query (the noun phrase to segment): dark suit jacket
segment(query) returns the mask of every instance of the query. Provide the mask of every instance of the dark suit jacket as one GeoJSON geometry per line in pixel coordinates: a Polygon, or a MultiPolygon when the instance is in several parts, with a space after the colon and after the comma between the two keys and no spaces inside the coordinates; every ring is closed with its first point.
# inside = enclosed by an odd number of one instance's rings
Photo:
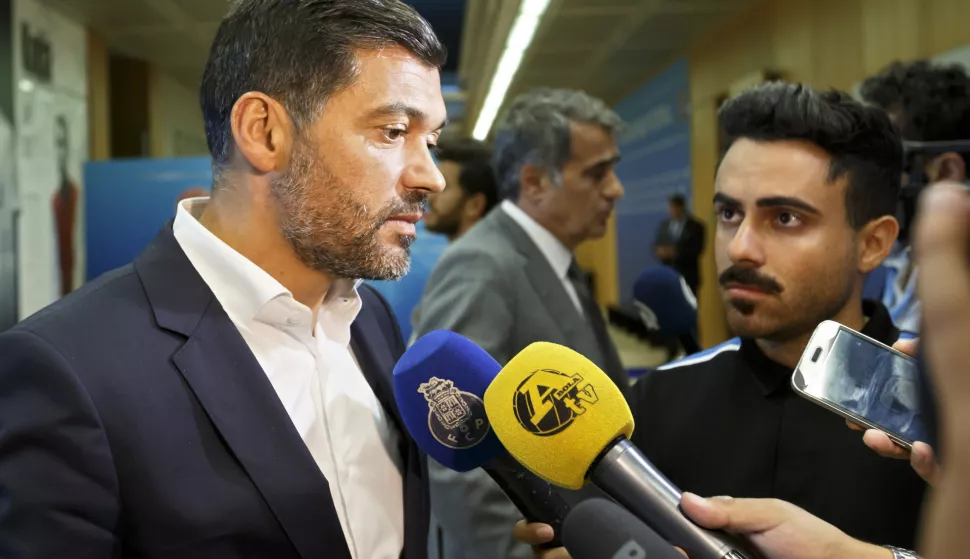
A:
{"type": "Polygon", "coordinates": [[[675,255],[673,259],[663,261],[662,263],[672,267],[680,273],[691,288],[696,293],[700,283],[700,258],[705,246],[705,228],[703,223],[688,215],[679,239],[672,239],[669,234],[669,219],[663,221],[659,227],[654,245],[675,245],[675,255]]]}
{"type": "MultiPolygon", "coordinates": [[[[328,485],[261,368],[232,322],[179,247],[168,225],[133,265],[112,271],[0,336],[0,557],[95,558],[123,557],[170,558],[349,558],[328,485]]],[[[426,558],[428,511],[425,458],[408,437],[395,407],[390,372],[405,346],[387,303],[372,288],[361,286],[362,309],[352,328],[352,346],[365,376],[402,435],[400,453],[404,468],[406,559],[426,558]]]]}

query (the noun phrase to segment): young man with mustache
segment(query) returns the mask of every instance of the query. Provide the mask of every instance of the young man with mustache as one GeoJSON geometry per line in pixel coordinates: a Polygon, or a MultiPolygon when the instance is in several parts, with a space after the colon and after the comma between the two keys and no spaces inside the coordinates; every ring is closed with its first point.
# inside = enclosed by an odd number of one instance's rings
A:
{"type": "MultiPolygon", "coordinates": [[[[847,429],[843,418],[797,395],[790,386],[791,374],[817,324],[833,319],[891,346],[899,334],[881,303],[861,300],[865,275],[884,260],[896,239],[899,228],[894,216],[900,184],[902,149],[898,134],[883,110],[864,106],[840,91],[821,93],[800,85],[776,83],[757,86],[725,104],[718,116],[729,140],[715,179],[716,236],[714,244],[722,294],[731,328],[740,337],[652,372],[634,386],[630,404],[637,424],[631,441],[679,488],[698,495],[772,499],[795,505],[857,540],[877,544],[848,557],[891,559],[894,553],[878,544],[913,549],[925,484],[907,463],[880,458],[863,444],[859,433],[847,429]]],[[[534,544],[547,540],[548,526],[519,524],[516,538],[534,544]]],[[[568,557],[563,550],[536,552],[541,558],[568,557]]],[[[819,548],[817,557],[841,557],[836,551],[819,548]]],[[[691,515],[703,511],[692,505],[691,515]]]]}
{"type": "Polygon", "coordinates": [[[426,557],[429,516],[426,461],[404,428],[394,402],[390,373],[405,346],[387,303],[360,279],[398,279],[408,271],[410,247],[428,195],[445,187],[431,154],[446,117],[439,76],[445,52],[429,25],[412,8],[396,0],[238,0],[217,31],[202,80],[200,98],[215,175],[211,198],[182,200],[175,218],[131,265],[103,276],[0,336],[0,547],[8,557],[99,557],[421,559],[426,557]]]}
{"type": "Polygon", "coordinates": [[[859,434],[846,429],[844,419],[797,395],[790,386],[791,374],[818,323],[832,319],[891,346],[900,335],[882,304],[861,299],[865,276],[885,259],[897,237],[896,209],[902,160],[901,140],[885,112],[866,107],[840,92],[817,92],[800,85],[773,83],[754,88],[725,104],[718,117],[730,141],[715,178],[716,262],[729,325],[739,338],[683,360],[660,367],[635,387],[636,444],[678,487],[697,494],[776,498],[795,504],[858,539],[913,549],[924,483],[907,464],[879,458],[864,445],[859,434]]]}

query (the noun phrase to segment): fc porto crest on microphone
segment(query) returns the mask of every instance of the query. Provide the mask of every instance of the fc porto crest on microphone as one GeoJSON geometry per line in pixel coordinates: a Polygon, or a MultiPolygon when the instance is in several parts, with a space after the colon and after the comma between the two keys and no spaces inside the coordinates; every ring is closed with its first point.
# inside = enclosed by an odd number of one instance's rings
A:
{"type": "Polygon", "coordinates": [[[588,405],[595,404],[599,399],[593,386],[578,373],[570,375],[551,369],[542,369],[532,373],[520,384],[514,395],[513,408],[518,422],[528,431],[539,436],[551,436],[561,432],[571,425],[576,417],[586,413],[588,405]]]}
{"type": "Polygon", "coordinates": [[[423,394],[429,405],[429,427],[432,434],[439,443],[453,449],[465,449],[473,447],[481,442],[490,431],[490,425],[487,418],[482,400],[475,395],[458,389],[453,381],[433,377],[426,383],[422,383],[417,390],[423,394]]]}

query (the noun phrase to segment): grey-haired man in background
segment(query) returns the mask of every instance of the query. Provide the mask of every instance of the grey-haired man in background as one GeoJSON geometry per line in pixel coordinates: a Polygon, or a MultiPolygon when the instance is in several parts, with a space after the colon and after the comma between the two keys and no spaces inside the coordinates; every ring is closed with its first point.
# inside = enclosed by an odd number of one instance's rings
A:
{"type": "MultiPolygon", "coordinates": [[[[503,202],[447,249],[430,277],[422,299],[422,313],[414,329],[419,336],[436,329],[448,329],[470,338],[503,364],[534,341],[548,341],[568,346],[592,359],[623,389],[629,380],[609,336],[600,310],[593,299],[588,279],[576,262],[573,251],[585,240],[603,236],[615,204],[623,195],[623,188],[613,170],[620,157],[616,136],[622,121],[605,103],[576,90],[539,89],[516,98],[496,131],[493,164],[503,202]]],[[[448,559],[529,558],[532,550],[513,541],[511,527],[522,517],[493,481],[481,470],[460,474],[431,463],[432,511],[441,528],[439,541],[432,540],[432,555],[437,549],[448,559]]],[[[566,500],[582,498],[579,494],[570,494],[566,500]]]]}

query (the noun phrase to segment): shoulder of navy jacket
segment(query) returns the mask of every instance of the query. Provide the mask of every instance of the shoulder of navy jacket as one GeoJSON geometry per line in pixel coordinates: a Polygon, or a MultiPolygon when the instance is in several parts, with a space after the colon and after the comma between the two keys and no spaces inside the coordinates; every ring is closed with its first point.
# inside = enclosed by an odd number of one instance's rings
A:
{"type": "Polygon", "coordinates": [[[705,363],[713,360],[722,355],[735,353],[741,348],[741,342],[740,338],[734,338],[723,343],[708,349],[661,366],[655,370],[660,371],[667,370],[705,363]]]}

